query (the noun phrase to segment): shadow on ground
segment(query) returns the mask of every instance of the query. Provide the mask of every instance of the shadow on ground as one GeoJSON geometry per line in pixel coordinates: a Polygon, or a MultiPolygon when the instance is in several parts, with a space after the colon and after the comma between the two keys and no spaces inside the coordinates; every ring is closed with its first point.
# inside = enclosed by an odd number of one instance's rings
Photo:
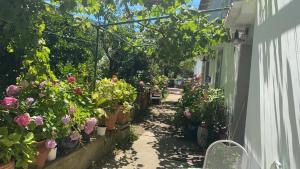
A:
{"type": "Polygon", "coordinates": [[[135,131],[140,135],[142,135],[139,139],[142,139],[141,137],[147,137],[142,134],[146,132],[153,133],[150,137],[155,138],[150,141],[144,142],[145,146],[143,147],[151,147],[153,150],[146,156],[153,154],[156,160],[152,163],[159,163],[157,164],[153,164],[153,167],[146,166],[140,163],[140,158],[144,158],[138,155],[138,153],[144,150],[134,149],[131,147],[124,150],[118,150],[113,153],[105,159],[102,162],[97,168],[131,168],[129,169],[137,168],[159,168],[163,169],[168,168],[172,169],[177,168],[200,168],[203,164],[203,157],[200,153],[200,150],[195,141],[185,140],[181,131],[176,129],[172,123],[172,119],[176,109],[174,102],[164,102],[160,105],[155,105],[150,107],[149,112],[142,116],[145,118],[139,118],[134,124],[138,126],[135,131]]]}

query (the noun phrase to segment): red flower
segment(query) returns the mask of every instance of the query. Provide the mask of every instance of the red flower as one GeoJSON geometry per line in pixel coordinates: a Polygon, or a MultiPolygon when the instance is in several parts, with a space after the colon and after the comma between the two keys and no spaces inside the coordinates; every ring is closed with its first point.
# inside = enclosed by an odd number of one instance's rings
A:
{"type": "Polygon", "coordinates": [[[76,87],[74,90],[75,93],[78,94],[82,94],[82,91],[80,87],[76,87]]]}
{"type": "Polygon", "coordinates": [[[76,82],[76,78],[73,76],[69,76],[71,77],[67,77],[69,78],[67,79],[69,83],[75,83],[76,82]]]}

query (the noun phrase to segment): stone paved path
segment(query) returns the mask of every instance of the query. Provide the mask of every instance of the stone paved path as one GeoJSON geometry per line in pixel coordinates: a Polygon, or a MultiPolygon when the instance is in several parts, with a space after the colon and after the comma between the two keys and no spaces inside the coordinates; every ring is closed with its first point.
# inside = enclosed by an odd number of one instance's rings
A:
{"type": "Polygon", "coordinates": [[[135,141],[129,150],[121,151],[117,152],[109,161],[99,168],[105,168],[109,169],[113,168],[130,169],[135,169],[144,168],[142,169],[168,168],[172,169],[179,168],[195,168],[200,167],[202,160],[199,149],[195,142],[186,140],[173,126],[171,120],[176,108],[174,104],[181,96],[180,92],[178,93],[169,92],[171,93],[161,105],[151,106],[148,115],[139,125],[138,130],[140,135],[139,139],[135,141]]]}

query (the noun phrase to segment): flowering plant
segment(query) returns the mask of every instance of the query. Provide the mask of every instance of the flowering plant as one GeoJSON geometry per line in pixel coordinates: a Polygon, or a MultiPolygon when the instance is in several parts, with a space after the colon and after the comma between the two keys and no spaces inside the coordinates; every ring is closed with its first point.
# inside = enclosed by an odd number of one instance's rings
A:
{"type": "Polygon", "coordinates": [[[29,130],[28,126],[33,120],[27,112],[26,114],[26,109],[20,109],[19,105],[26,101],[21,101],[16,98],[20,91],[19,87],[14,85],[10,85],[5,92],[7,96],[3,98],[0,102],[0,151],[0,163],[7,163],[11,160],[15,160],[17,166],[15,167],[28,168],[28,164],[32,162],[36,154],[34,146],[34,137],[33,133],[29,130]]]}
{"type": "Polygon", "coordinates": [[[221,89],[208,88],[205,86],[198,86],[191,90],[187,90],[181,99],[179,103],[179,108],[175,116],[175,121],[179,126],[182,125],[191,124],[198,125],[205,121],[208,127],[212,127],[214,125],[218,123],[225,125],[225,119],[226,121],[225,112],[226,110],[224,101],[224,97],[223,93],[221,89]]]}

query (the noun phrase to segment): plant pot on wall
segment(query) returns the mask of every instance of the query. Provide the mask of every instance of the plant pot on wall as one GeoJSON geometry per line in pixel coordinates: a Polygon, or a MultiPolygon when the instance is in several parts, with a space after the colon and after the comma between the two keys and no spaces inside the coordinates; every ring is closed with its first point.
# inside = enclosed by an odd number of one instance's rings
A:
{"type": "Polygon", "coordinates": [[[130,118],[130,113],[126,113],[120,112],[119,114],[118,112],[117,123],[120,124],[125,124],[129,122],[130,118]]]}
{"type": "Polygon", "coordinates": [[[58,147],[60,154],[68,154],[74,150],[75,149],[76,149],[79,144],[79,140],[71,140],[71,138],[69,137],[65,137],[59,142],[58,147]]]}
{"type": "Polygon", "coordinates": [[[115,125],[117,120],[118,114],[119,113],[112,113],[110,114],[109,114],[107,118],[105,120],[105,125],[107,128],[107,130],[111,130],[115,129],[115,125]]]}
{"type": "Polygon", "coordinates": [[[48,155],[50,151],[51,150],[47,148],[46,145],[46,140],[38,142],[37,142],[36,146],[37,146],[38,155],[37,156],[34,164],[36,165],[38,169],[43,168],[47,159],[48,155]]]}
{"type": "Polygon", "coordinates": [[[57,147],[56,147],[52,149],[51,149],[48,155],[48,156],[47,160],[50,161],[52,161],[56,159],[57,149],[57,147]]]}
{"type": "Polygon", "coordinates": [[[107,127],[102,126],[98,126],[97,129],[97,135],[101,136],[105,136],[106,128],[107,127]]]}
{"type": "Polygon", "coordinates": [[[11,161],[5,164],[0,164],[0,169],[14,169],[15,168],[15,164],[14,161],[11,161]]]}

